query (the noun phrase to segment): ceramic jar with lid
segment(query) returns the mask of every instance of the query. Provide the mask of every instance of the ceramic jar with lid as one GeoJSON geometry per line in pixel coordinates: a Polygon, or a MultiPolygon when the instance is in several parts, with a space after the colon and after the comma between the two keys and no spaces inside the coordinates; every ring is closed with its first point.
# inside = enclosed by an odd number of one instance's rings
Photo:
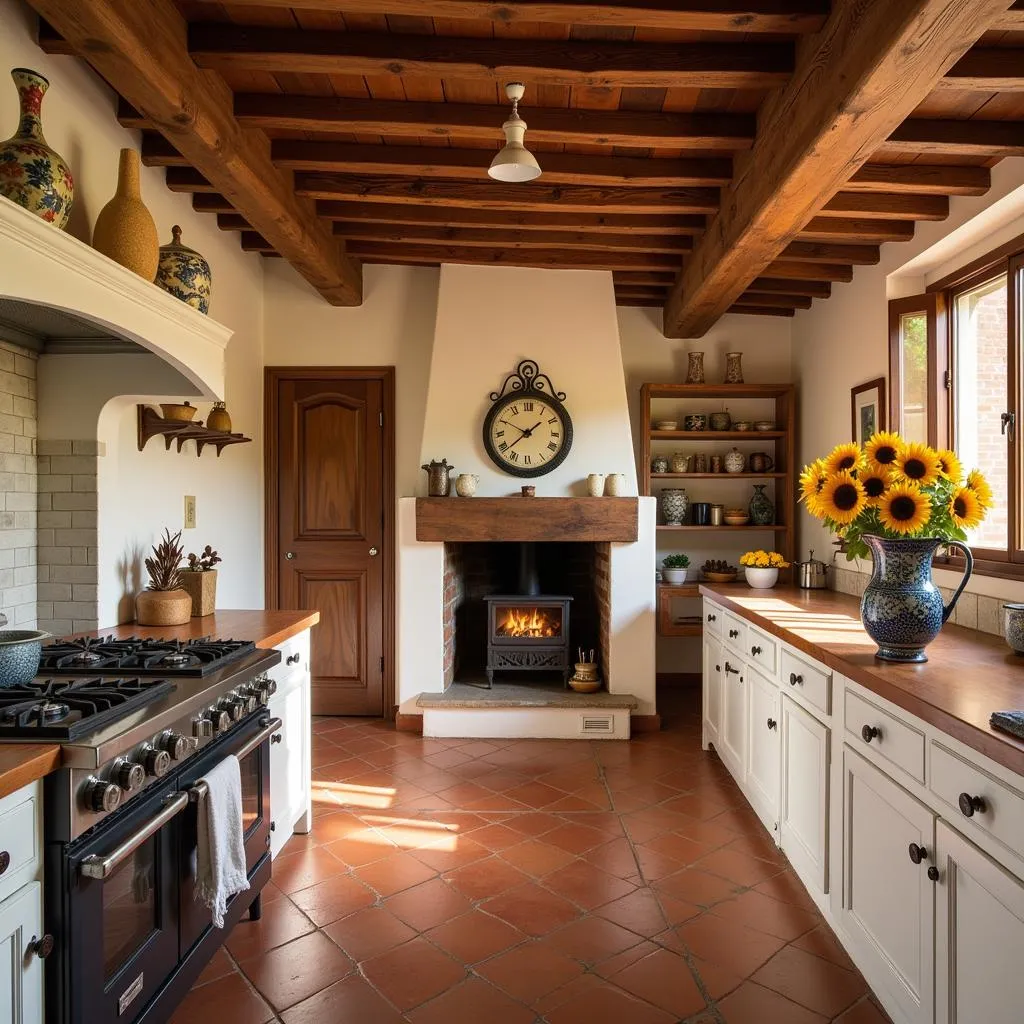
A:
{"type": "Polygon", "coordinates": [[[724,464],[726,473],[743,473],[746,465],[746,459],[743,453],[734,446],[724,457],[724,464]]]}
{"type": "Polygon", "coordinates": [[[685,473],[689,472],[690,466],[690,457],[682,454],[681,452],[674,452],[670,460],[671,472],[676,473],[685,473]]]}
{"type": "Polygon", "coordinates": [[[651,472],[655,474],[663,474],[669,472],[669,460],[666,456],[658,455],[652,458],[651,465],[651,472]]]}
{"type": "Polygon", "coordinates": [[[712,412],[709,416],[709,421],[710,429],[714,431],[729,431],[731,424],[731,416],[727,409],[722,411],[712,412]]]}

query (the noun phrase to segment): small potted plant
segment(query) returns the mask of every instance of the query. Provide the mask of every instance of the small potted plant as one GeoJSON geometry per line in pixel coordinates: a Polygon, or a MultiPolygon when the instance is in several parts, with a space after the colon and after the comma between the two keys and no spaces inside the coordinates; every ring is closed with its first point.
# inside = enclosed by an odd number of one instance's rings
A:
{"type": "Polygon", "coordinates": [[[136,596],[136,622],[141,625],[165,626],[185,624],[191,616],[192,599],[189,593],[181,587],[181,564],[183,557],[180,531],[172,536],[166,528],[163,538],[159,544],[153,548],[153,556],[145,558],[145,566],[149,576],[148,588],[136,596]]]}
{"type": "Polygon", "coordinates": [[[739,564],[745,567],[745,576],[747,584],[753,589],[769,589],[775,585],[778,579],[779,569],[788,568],[789,564],[780,553],[772,551],[757,550],[745,552],[739,559],[739,564]]]}
{"type": "Polygon", "coordinates": [[[664,582],[673,585],[680,585],[685,583],[690,560],[686,554],[678,553],[667,555],[662,562],[662,575],[664,582]]]}
{"type": "Polygon", "coordinates": [[[194,553],[188,553],[188,568],[181,571],[181,585],[190,594],[192,601],[192,617],[202,617],[212,614],[215,609],[217,576],[218,572],[215,566],[223,560],[211,545],[207,545],[198,556],[194,553]]]}

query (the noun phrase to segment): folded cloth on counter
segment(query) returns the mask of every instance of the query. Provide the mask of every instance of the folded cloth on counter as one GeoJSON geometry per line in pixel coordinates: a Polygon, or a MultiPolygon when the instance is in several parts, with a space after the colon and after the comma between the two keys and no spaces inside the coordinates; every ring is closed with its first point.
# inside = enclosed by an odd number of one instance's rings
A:
{"type": "Polygon", "coordinates": [[[228,899],[248,889],[242,818],[242,799],[239,761],[234,755],[229,755],[203,777],[208,791],[200,798],[197,813],[197,863],[195,898],[200,900],[211,910],[214,927],[223,928],[228,899]]]}
{"type": "Polygon", "coordinates": [[[1024,740],[1024,711],[1004,711],[991,714],[990,723],[992,727],[1009,733],[1024,740]]]}

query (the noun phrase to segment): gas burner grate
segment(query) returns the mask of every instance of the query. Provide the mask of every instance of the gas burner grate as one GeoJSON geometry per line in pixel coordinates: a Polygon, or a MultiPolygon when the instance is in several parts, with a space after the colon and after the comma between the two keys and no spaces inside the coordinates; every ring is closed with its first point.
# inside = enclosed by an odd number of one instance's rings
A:
{"type": "Polygon", "coordinates": [[[215,640],[208,637],[185,641],[136,638],[119,639],[112,636],[95,638],[83,637],[48,645],[43,648],[40,666],[41,673],[103,672],[115,670],[142,675],[203,676],[256,650],[253,641],[215,640]]]}

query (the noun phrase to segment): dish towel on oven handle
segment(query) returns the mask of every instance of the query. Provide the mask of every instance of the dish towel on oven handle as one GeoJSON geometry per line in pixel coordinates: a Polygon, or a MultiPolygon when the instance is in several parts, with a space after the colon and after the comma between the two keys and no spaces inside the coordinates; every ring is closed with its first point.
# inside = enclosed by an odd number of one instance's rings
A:
{"type": "Polygon", "coordinates": [[[242,818],[242,798],[239,761],[234,755],[229,755],[204,776],[207,791],[199,800],[197,818],[197,864],[195,894],[211,911],[214,927],[223,928],[228,899],[248,889],[242,818]]]}

